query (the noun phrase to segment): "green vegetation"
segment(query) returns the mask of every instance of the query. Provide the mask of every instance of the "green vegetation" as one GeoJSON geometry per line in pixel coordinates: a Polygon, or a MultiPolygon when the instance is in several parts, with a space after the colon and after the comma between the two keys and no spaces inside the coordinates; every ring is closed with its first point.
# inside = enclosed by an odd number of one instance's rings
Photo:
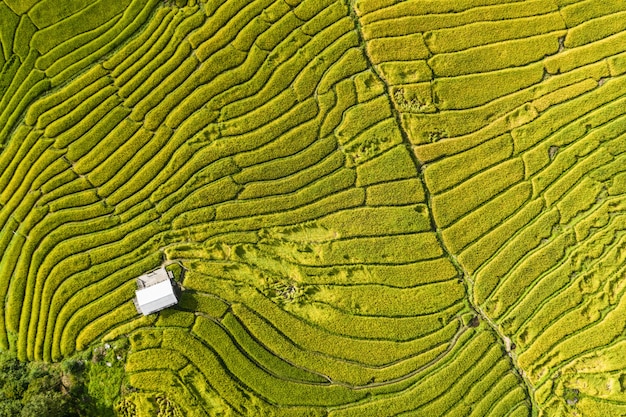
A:
{"type": "Polygon", "coordinates": [[[249,0],[63,0],[0,0],[0,351],[0,415],[164,417],[245,416],[592,416],[604,417],[624,414],[625,301],[626,177],[626,6],[600,0],[249,0]],[[172,272],[181,291],[178,305],[146,317],[140,316],[132,302],[138,276],[161,266],[172,272]]]}

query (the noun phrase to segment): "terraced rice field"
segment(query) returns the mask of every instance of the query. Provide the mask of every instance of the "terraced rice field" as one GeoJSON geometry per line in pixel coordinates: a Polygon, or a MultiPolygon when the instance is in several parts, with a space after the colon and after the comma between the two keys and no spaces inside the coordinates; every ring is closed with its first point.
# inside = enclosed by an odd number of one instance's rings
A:
{"type": "Polygon", "coordinates": [[[100,342],[127,336],[132,346],[125,368],[135,392],[124,396],[117,409],[122,416],[148,415],[146,398],[156,400],[163,416],[204,416],[616,416],[626,414],[626,237],[626,2],[598,0],[208,0],[204,1],[108,0],[0,0],[0,349],[15,351],[21,360],[57,361],[100,342]],[[181,304],[156,315],[140,318],[133,305],[136,277],[163,264],[180,264],[184,270],[181,304]]]}

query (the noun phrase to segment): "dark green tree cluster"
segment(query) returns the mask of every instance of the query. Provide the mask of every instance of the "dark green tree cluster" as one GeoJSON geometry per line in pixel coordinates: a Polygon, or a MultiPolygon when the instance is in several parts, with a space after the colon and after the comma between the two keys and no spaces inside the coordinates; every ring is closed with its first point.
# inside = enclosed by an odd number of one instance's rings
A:
{"type": "Polygon", "coordinates": [[[61,364],[25,363],[5,354],[0,360],[0,417],[75,417],[85,415],[86,408],[89,404],[89,399],[86,392],[81,375],[84,370],[83,362],[72,360],[61,364]]]}

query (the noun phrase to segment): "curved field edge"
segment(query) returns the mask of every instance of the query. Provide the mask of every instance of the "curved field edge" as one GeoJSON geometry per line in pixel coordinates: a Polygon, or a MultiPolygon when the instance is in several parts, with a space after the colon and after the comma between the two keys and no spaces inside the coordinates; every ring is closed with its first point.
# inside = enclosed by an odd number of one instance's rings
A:
{"type": "Polygon", "coordinates": [[[450,415],[613,414],[621,411],[622,293],[621,231],[624,63],[620,7],[592,1],[439,1],[216,1],[167,4],[121,1],[114,4],[70,2],[67,9],[51,10],[45,2],[24,4],[6,0],[0,10],[11,24],[2,31],[3,150],[0,154],[0,289],[4,300],[0,343],[24,360],[58,360],[100,342],[128,336],[131,346],[126,368],[130,384],[141,394],[122,397],[117,411],[122,415],[161,413],[192,415],[450,415]],[[136,276],[161,265],[181,265],[183,290],[180,305],[155,317],[139,318],[132,303],[136,276]]]}

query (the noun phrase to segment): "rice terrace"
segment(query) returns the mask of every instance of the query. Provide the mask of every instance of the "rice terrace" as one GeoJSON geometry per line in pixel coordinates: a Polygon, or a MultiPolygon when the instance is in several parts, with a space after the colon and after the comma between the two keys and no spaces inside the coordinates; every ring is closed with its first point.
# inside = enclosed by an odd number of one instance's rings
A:
{"type": "Polygon", "coordinates": [[[0,416],[197,417],[210,416],[427,417],[626,416],[626,0],[0,0],[0,416]]]}

